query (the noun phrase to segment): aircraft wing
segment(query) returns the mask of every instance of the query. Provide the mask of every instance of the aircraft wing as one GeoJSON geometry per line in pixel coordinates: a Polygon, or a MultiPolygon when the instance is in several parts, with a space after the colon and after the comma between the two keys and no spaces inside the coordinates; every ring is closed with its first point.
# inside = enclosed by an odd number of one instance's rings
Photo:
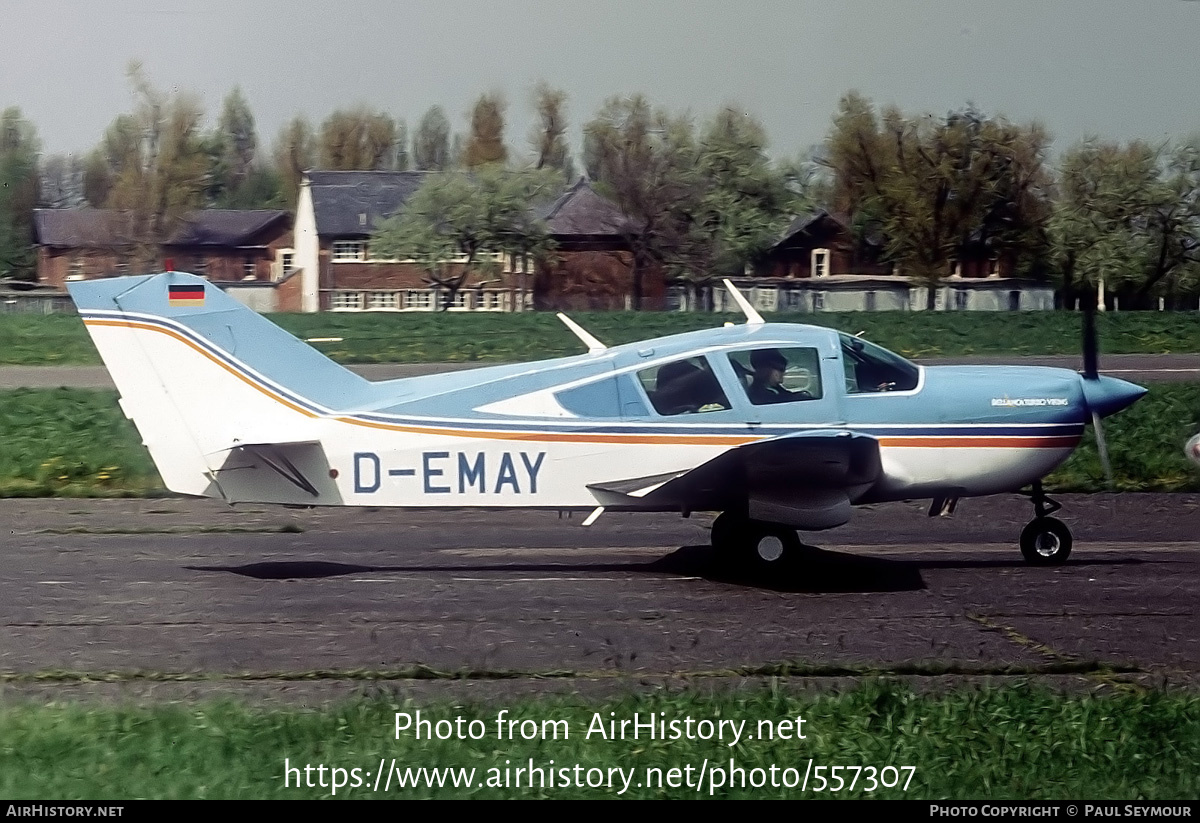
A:
{"type": "Polygon", "coordinates": [[[588,485],[600,505],[607,508],[660,510],[673,507],[685,511],[721,511],[745,507],[752,518],[810,529],[830,528],[848,521],[852,500],[872,485],[881,475],[878,441],[873,437],[846,431],[808,430],[735,447],[697,467],[677,473],[625,479],[588,485]]]}

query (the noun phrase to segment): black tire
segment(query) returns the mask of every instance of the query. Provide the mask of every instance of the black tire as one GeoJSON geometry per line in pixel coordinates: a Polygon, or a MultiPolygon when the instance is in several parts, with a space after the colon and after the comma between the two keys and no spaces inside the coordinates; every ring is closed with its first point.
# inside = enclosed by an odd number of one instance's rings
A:
{"type": "Polygon", "coordinates": [[[747,535],[749,527],[749,519],[730,510],[719,515],[713,523],[711,529],[710,542],[713,548],[724,553],[739,554],[747,535]]]}
{"type": "Polygon", "coordinates": [[[799,550],[801,543],[795,530],[787,527],[772,524],[752,523],[752,533],[748,536],[745,552],[746,558],[751,565],[762,570],[773,570],[779,568],[795,557],[799,550]]]}
{"type": "Polygon", "coordinates": [[[734,512],[724,512],[714,521],[710,537],[712,546],[730,559],[758,569],[777,569],[797,554],[801,547],[801,543],[795,530],[785,526],[754,521],[734,512]]]}
{"type": "Polygon", "coordinates": [[[1051,517],[1041,517],[1033,520],[1023,530],[1020,537],[1020,546],[1022,554],[1027,562],[1033,565],[1060,565],[1066,561],[1071,552],[1073,540],[1070,530],[1063,522],[1051,517]]]}

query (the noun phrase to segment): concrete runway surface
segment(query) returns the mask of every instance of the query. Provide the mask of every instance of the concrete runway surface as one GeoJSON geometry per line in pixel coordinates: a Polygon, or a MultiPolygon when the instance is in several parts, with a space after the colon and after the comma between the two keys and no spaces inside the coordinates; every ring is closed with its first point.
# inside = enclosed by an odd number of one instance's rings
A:
{"type": "Polygon", "coordinates": [[[764,579],[729,567],[707,546],[709,516],[606,514],[591,528],[552,512],[421,512],[380,509],[297,510],[181,500],[0,500],[4,630],[0,637],[0,696],[134,695],[176,698],[221,692],[310,701],[386,688],[412,695],[500,695],[705,682],[736,688],[797,665],[805,683],[837,681],[866,666],[931,682],[939,675],[974,680],[1061,676],[1193,684],[1200,680],[1200,495],[1102,495],[1058,497],[1075,535],[1075,551],[1064,567],[1034,568],[1023,563],[1015,542],[1033,507],[1018,495],[964,500],[953,517],[927,519],[924,503],[898,503],[859,508],[851,525],[804,537],[816,547],[783,572],[764,579]],[[1076,674],[1094,662],[1114,668],[1118,674],[1076,674]],[[109,683],[81,683],[61,672],[88,673],[109,683]],[[363,669],[385,673],[364,681],[363,669]]]}

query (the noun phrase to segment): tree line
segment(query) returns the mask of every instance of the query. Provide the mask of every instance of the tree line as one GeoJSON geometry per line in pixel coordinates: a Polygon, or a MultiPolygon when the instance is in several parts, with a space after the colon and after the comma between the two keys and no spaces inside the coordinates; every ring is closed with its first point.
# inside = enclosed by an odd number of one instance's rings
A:
{"type": "Polygon", "coordinates": [[[756,265],[796,215],[824,208],[845,220],[855,252],[870,245],[882,260],[925,282],[938,282],[967,254],[1006,259],[1017,276],[1054,281],[1069,298],[1093,299],[1098,290],[1121,294],[1123,308],[1184,300],[1200,293],[1200,136],[1157,144],[1084,139],[1050,163],[1050,136],[1039,124],[1017,124],[969,106],[937,116],[878,106],[854,91],[842,96],[824,141],[793,160],[772,161],[763,124],[733,105],[702,122],[655,107],[642,95],[609,98],[584,126],[578,166],[567,141],[567,95],[542,83],[530,101],[537,116],[522,153],[506,142],[506,101],[497,93],[482,94],[471,109],[467,132],[456,133],[441,106],[430,107],[410,133],[406,121],[362,105],[333,112],[318,125],[299,115],[283,126],[269,150],[260,146],[251,107],[236,87],[224,100],[214,128],[207,129],[197,96],[154,88],[137,62],[128,67],[134,106],[114,119],[94,148],[84,156],[42,155],[35,127],[14,107],[0,114],[0,277],[33,278],[32,209],[91,205],[129,213],[129,243],[149,249],[168,237],[181,215],[198,208],[292,208],[305,170],[438,170],[402,214],[378,227],[374,243],[391,256],[430,260],[430,280],[452,291],[457,285],[449,260],[489,260],[497,252],[533,259],[552,250],[543,225],[531,217],[529,204],[551,199],[582,172],[626,214],[636,305],[646,273],[657,268],[696,288],[756,265]]]}

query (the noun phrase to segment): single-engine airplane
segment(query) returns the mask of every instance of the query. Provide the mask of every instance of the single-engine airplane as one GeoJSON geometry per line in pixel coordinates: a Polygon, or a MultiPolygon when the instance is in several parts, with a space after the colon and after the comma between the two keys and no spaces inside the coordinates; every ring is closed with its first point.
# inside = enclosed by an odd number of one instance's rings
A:
{"type": "Polygon", "coordinates": [[[1046,497],[1040,481],[1078,446],[1090,417],[1103,450],[1099,419],[1133,404],[1146,389],[1096,373],[1094,343],[1085,373],[1042,367],[918,366],[870,342],[823,327],[767,323],[729,281],[726,285],[748,320],[743,324],[609,347],[560,314],[589,351],[573,357],[376,382],[360,377],[247,308],[204,279],[181,272],[68,283],[81,315],[167,488],[179,493],[242,502],[313,506],[528,508],[591,511],[586,526],[604,511],[717,512],[711,539],[717,549],[770,568],[801,547],[796,531],[828,529],[848,522],[855,504],[929,497],[931,515],[951,511],[958,498],[1016,491],[1031,485],[1035,516],[1020,535],[1020,550],[1031,564],[1061,564],[1072,550],[1067,526],[1049,515],[1062,506],[1046,497]]]}

